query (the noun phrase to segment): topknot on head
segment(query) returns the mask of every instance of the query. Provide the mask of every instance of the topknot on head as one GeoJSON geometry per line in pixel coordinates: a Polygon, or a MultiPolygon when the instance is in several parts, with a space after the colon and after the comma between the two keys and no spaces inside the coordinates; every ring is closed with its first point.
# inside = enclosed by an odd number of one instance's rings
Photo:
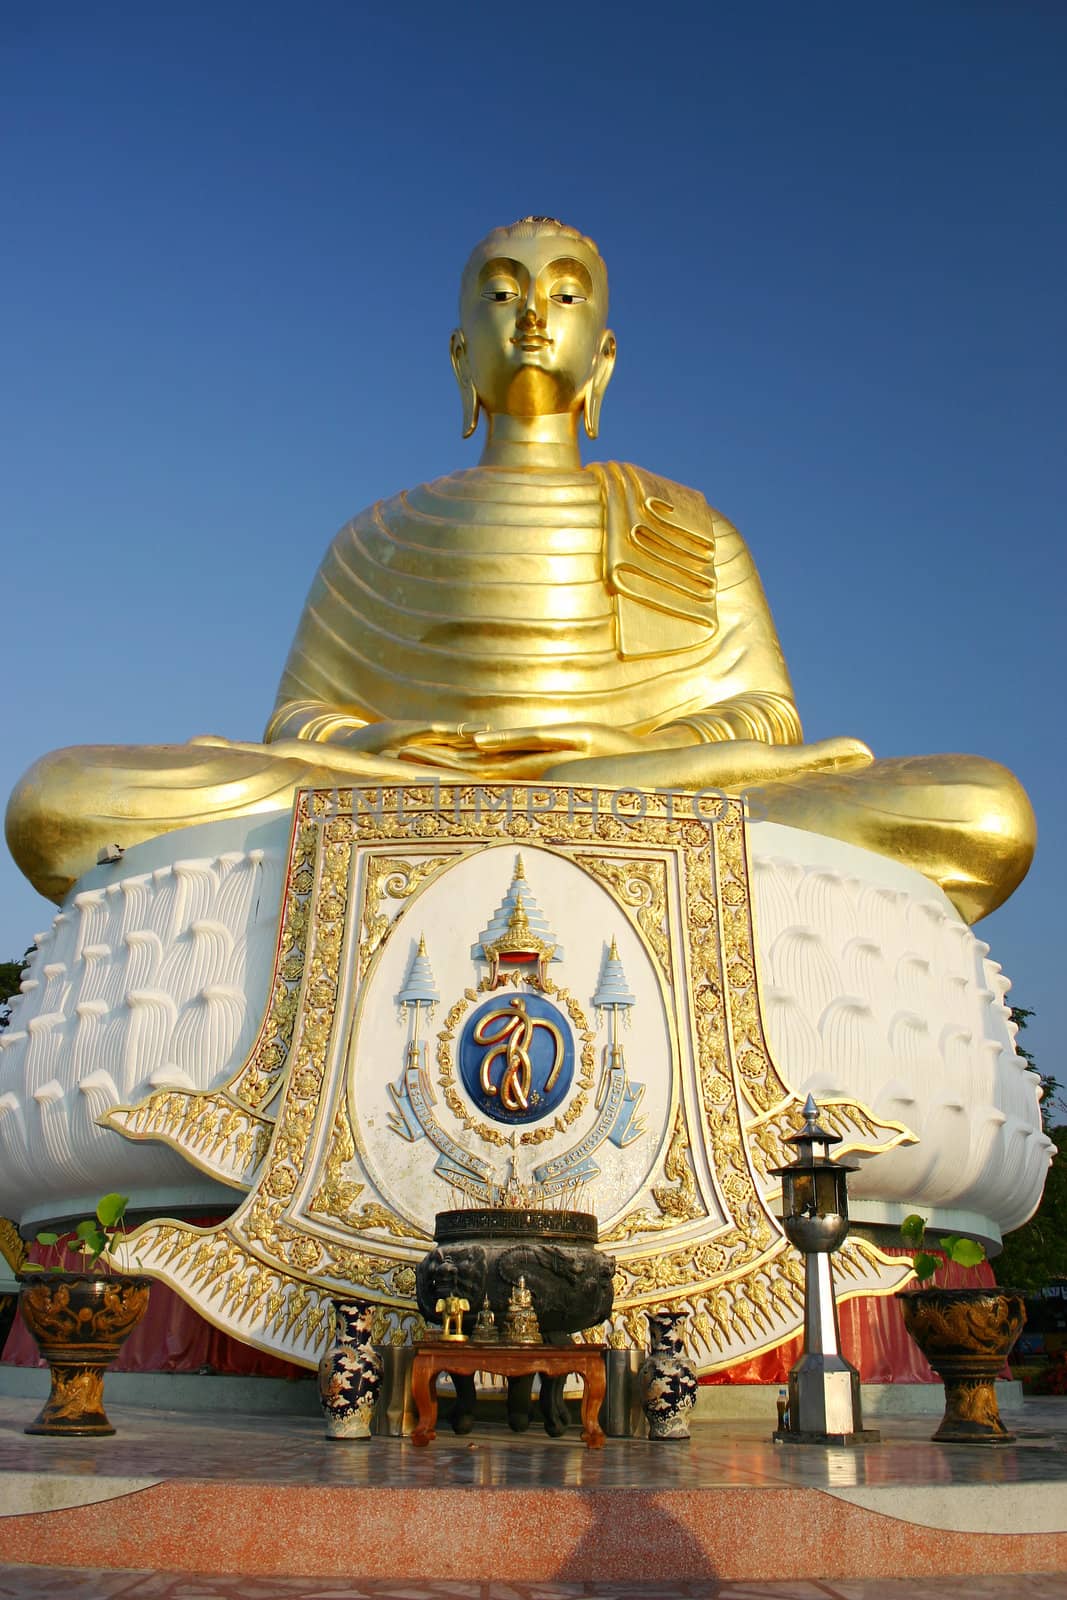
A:
{"type": "Polygon", "coordinates": [[[572,226],[554,217],[543,215],[528,215],[511,224],[495,228],[487,235],[487,239],[497,236],[524,238],[531,238],[543,234],[557,234],[580,240],[599,255],[599,251],[594,241],[572,226]]]}

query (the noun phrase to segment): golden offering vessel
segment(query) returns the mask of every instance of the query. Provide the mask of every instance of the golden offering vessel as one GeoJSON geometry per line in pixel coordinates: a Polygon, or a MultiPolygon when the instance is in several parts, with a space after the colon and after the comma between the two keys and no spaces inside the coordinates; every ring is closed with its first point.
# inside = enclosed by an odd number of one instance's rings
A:
{"type": "Polygon", "coordinates": [[[436,1303],[435,1310],[443,1319],[441,1339],[450,1342],[467,1342],[467,1338],[462,1329],[462,1316],[471,1309],[468,1299],[453,1295],[439,1299],[436,1303]]]}
{"type": "MultiPolygon", "coordinates": [[[[879,759],[855,736],[805,742],[787,667],[754,562],[738,530],[697,492],[643,468],[616,462],[581,465],[578,426],[595,438],[616,358],[605,264],[592,240],[555,219],[529,216],[482,239],[464,269],[450,357],[461,394],[465,437],[485,418],[485,443],[479,463],[361,511],[336,535],[313,582],[261,744],[205,736],[182,746],[67,748],[44,758],[22,779],[9,804],[6,833],[15,859],[40,892],[60,900],[105,850],[210,821],[287,808],[296,788],[451,778],[744,794],[753,816],[847,841],[915,868],[938,884],[968,922],[986,915],[1011,894],[1029,868],[1037,830],[1026,794],[1010,772],[979,755],[879,759]]],[[[922,581],[921,570],[889,551],[896,614],[907,629],[908,587],[922,581]]],[[[895,676],[900,696],[916,692],[903,641],[895,676]]],[[[833,640],[833,618],[824,616],[818,634],[833,640]]]]}
{"type": "Polygon", "coordinates": [[[500,1342],[500,1332],[496,1324],[495,1317],[487,1295],[477,1316],[471,1338],[471,1342],[482,1344],[494,1344],[500,1342]]]}
{"type": "Polygon", "coordinates": [[[518,1284],[513,1288],[505,1315],[502,1332],[502,1342],[511,1345],[540,1345],[543,1341],[531,1294],[526,1285],[525,1277],[521,1275],[518,1284]]]}

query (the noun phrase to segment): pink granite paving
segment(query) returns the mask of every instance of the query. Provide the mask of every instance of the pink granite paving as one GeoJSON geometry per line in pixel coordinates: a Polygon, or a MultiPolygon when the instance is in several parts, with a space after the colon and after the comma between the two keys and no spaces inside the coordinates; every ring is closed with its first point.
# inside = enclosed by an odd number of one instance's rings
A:
{"type": "Polygon", "coordinates": [[[440,1582],[434,1583],[304,1577],[268,1578],[149,1572],[108,1573],[83,1569],[0,1566],[0,1600],[1063,1600],[1067,1595],[1067,1574],[1017,1575],[945,1578],[927,1581],[879,1579],[843,1582],[734,1583],[701,1582],[670,1584],[535,1584],[440,1582]]]}
{"type": "Polygon", "coordinates": [[[17,1562],[90,1560],[97,1568],[138,1570],[150,1550],[165,1570],[203,1571],[209,1568],[242,1575],[299,1576],[316,1567],[334,1578],[348,1578],[355,1566],[370,1577],[415,1580],[430,1569],[436,1579],[490,1582],[503,1571],[514,1585],[580,1581],[592,1573],[616,1583],[638,1582],[647,1574],[663,1574],[666,1587],[716,1579],[755,1582],[798,1580],[815,1571],[825,1583],[839,1578],[911,1575],[917,1580],[972,1571],[995,1573],[1067,1570],[1067,1534],[965,1534],[914,1525],[807,1489],[742,1487],[699,1491],[614,1490],[577,1494],[564,1490],[352,1489],[196,1481],[191,1479],[158,1484],[100,1505],[8,1516],[2,1524],[0,1553],[17,1562]]]}

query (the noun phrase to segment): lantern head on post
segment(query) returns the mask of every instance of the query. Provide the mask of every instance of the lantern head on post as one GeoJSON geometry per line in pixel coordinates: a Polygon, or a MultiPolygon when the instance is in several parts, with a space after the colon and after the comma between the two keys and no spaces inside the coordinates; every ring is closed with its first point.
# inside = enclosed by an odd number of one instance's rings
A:
{"type": "Polygon", "coordinates": [[[830,1257],[848,1235],[847,1175],[856,1169],[829,1156],[829,1147],[841,1138],[819,1125],[817,1104],[810,1094],[803,1108],[804,1126],[785,1141],[798,1149],[795,1162],[771,1171],[782,1183],[784,1233],[805,1258],[805,1317],[803,1354],[789,1376],[789,1395],[784,1422],[774,1435],[776,1442],[849,1445],[878,1442],[878,1431],[863,1429],[859,1374],[840,1354],[838,1319],[830,1257]]]}
{"type": "Polygon", "coordinates": [[[784,1141],[798,1149],[795,1163],[772,1171],[782,1179],[783,1212],[782,1221],[787,1238],[804,1254],[833,1252],[843,1243],[848,1233],[847,1174],[858,1169],[829,1157],[829,1145],[841,1142],[841,1136],[819,1126],[817,1104],[810,1094],[803,1109],[805,1121],[802,1129],[784,1141]],[[823,1145],[823,1155],[816,1155],[816,1145],[823,1145]]]}

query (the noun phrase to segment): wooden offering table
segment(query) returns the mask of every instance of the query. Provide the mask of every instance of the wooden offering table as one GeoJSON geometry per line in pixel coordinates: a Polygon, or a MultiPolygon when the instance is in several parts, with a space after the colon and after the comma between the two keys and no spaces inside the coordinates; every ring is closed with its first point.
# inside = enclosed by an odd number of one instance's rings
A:
{"type": "Polygon", "coordinates": [[[412,1395],[417,1417],[411,1443],[426,1447],[436,1436],[437,1406],[436,1379],[441,1371],[470,1376],[482,1371],[507,1378],[541,1374],[545,1377],[563,1377],[574,1372],[582,1378],[584,1387],[581,1412],[583,1442],[590,1448],[602,1448],[606,1437],[599,1424],[599,1413],[607,1389],[603,1345],[509,1345],[437,1340],[424,1342],[416,1347],[412,1371],[412,1395]]]}

